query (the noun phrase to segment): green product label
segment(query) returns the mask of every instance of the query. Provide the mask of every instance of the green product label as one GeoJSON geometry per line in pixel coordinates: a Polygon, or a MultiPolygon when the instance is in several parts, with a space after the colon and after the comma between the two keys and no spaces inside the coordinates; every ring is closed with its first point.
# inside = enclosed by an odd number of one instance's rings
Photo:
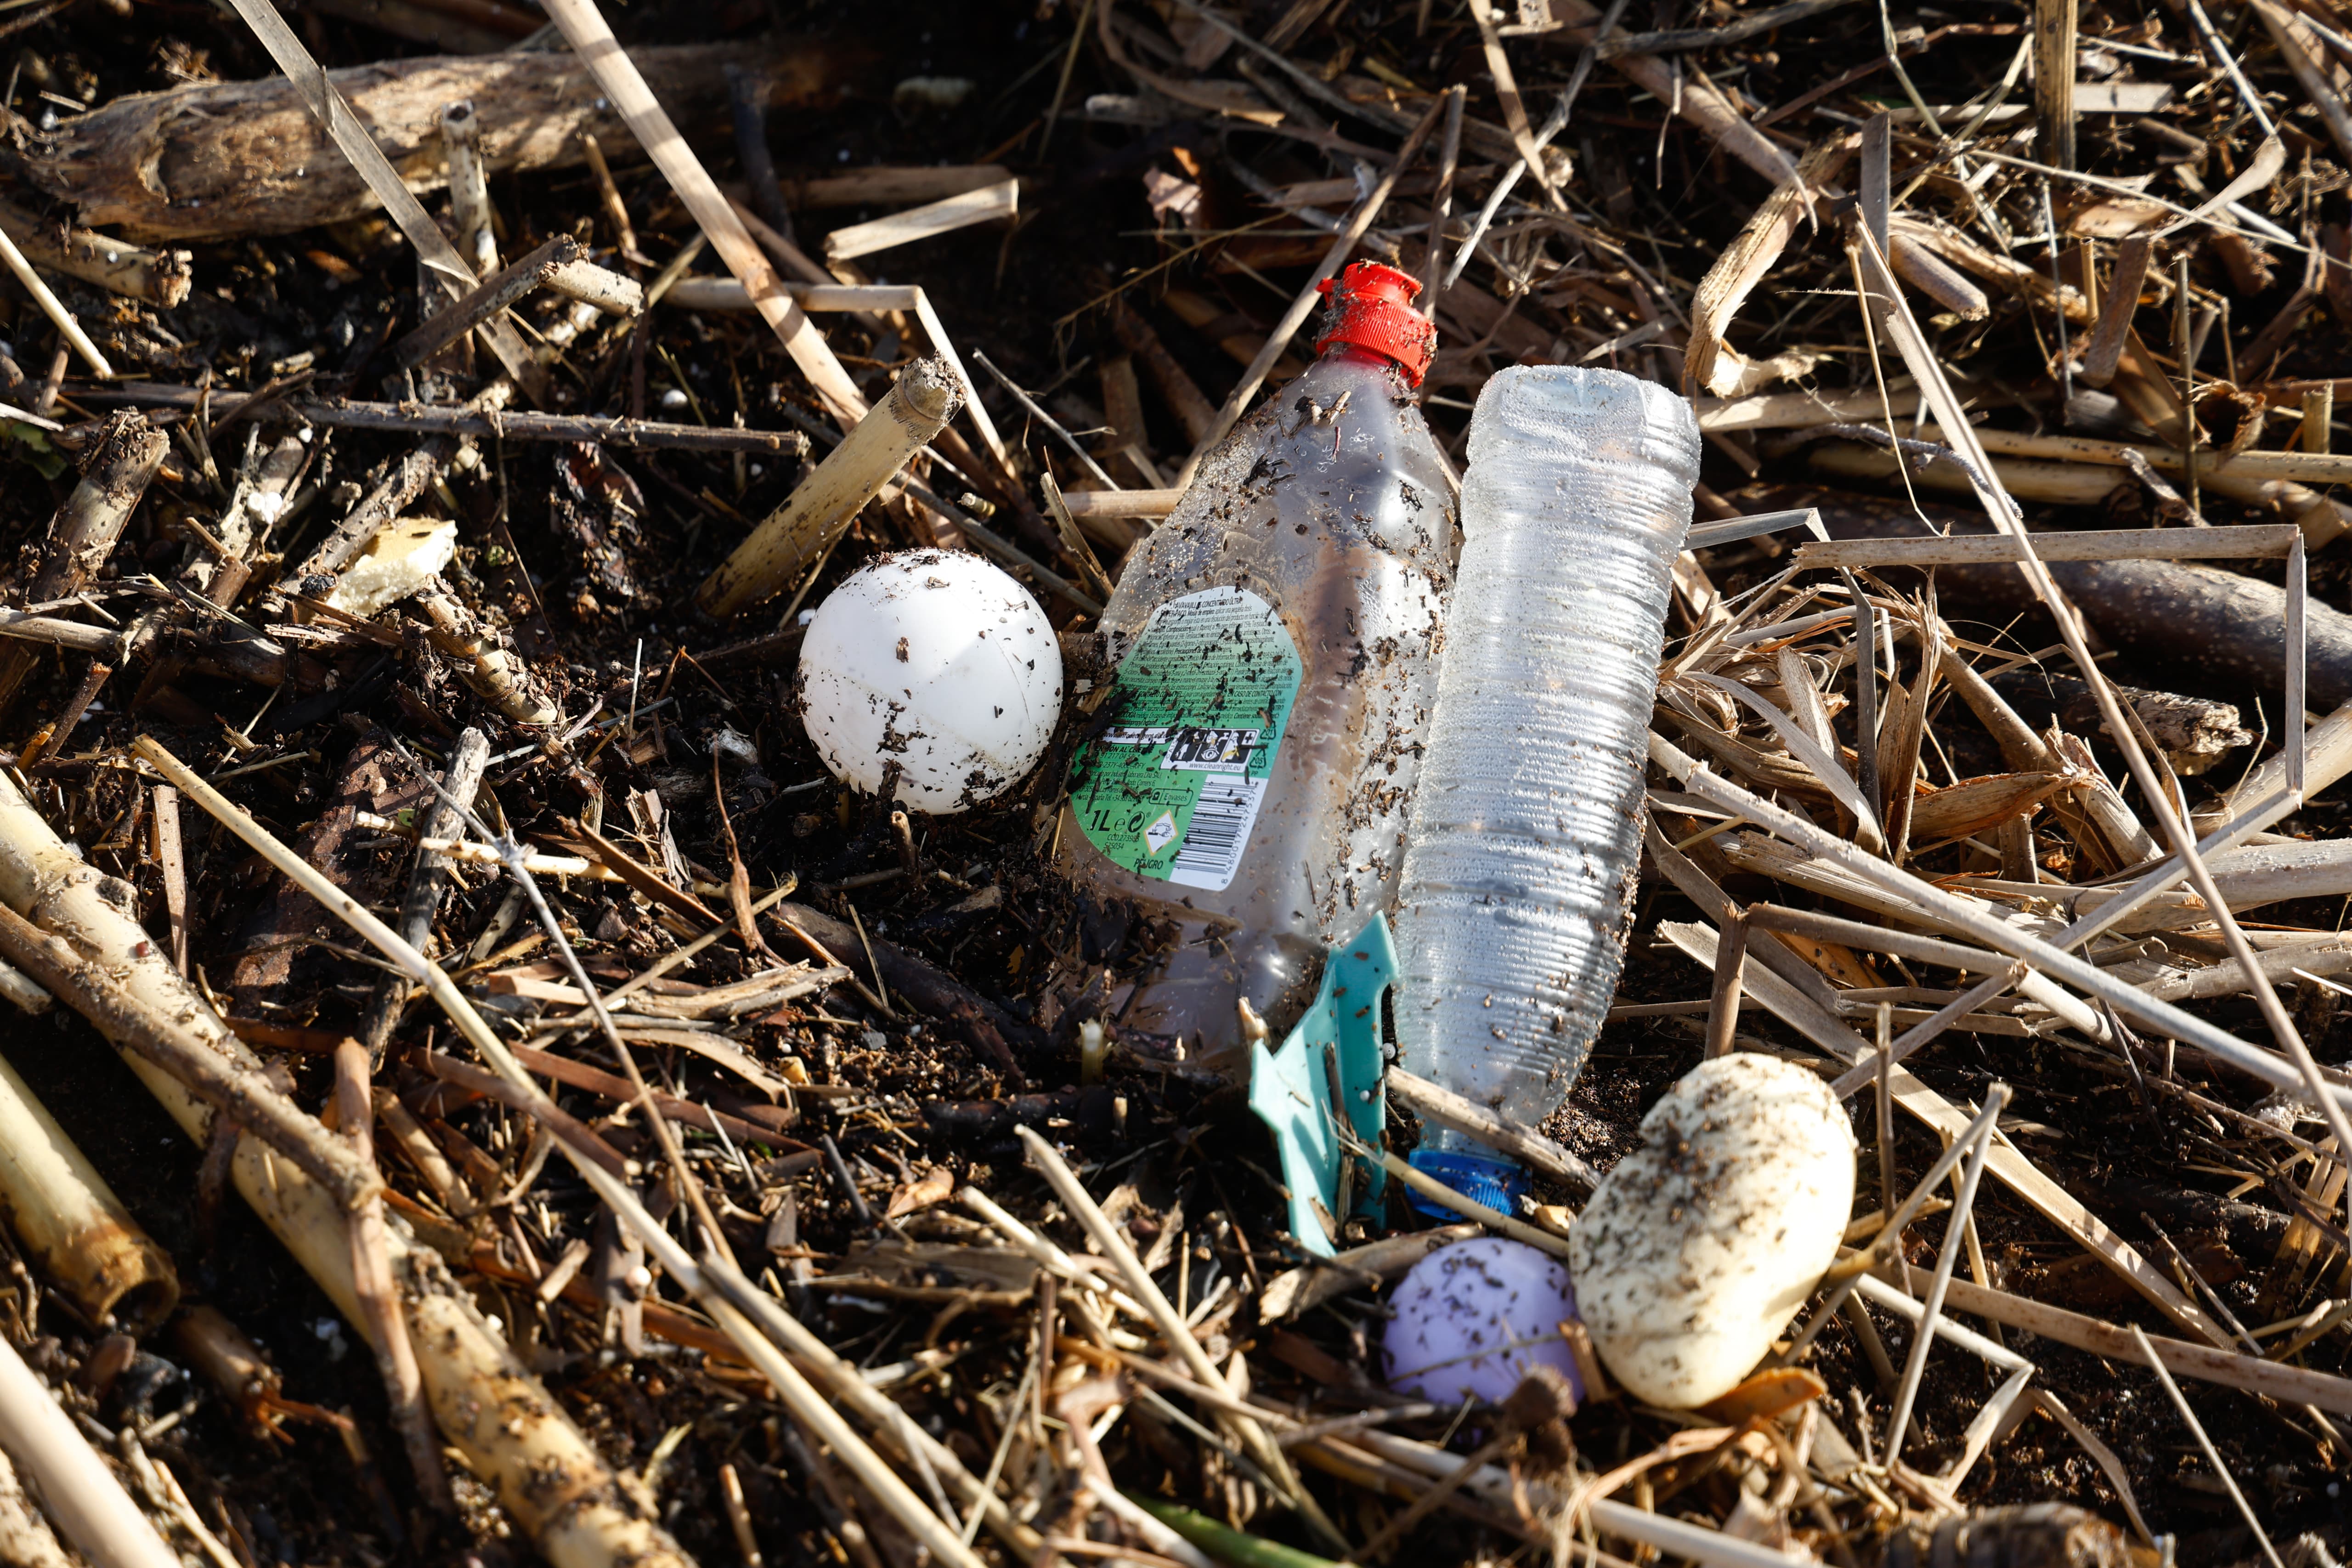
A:
{"type": "Polygon", "coordinates": [[[1074,767],[1071,802],[1087,839],[1114,863],[1146,877],[1213,891],[1227,888],[1240,866],[1303,675],[1303,662],[1273,605],[1244,589],[1218,586],[1161,604],[1116,672],[1108,710],[1112,726],[1081,748],[1074,767]]]}

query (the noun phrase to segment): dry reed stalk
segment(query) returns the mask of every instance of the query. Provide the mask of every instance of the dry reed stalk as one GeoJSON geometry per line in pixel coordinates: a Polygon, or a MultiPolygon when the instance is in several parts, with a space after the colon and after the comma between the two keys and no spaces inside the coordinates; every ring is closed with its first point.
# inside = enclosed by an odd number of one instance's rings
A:
{"type": "Polygon", "coordinates": [[[961,391],[943,362],[929,359],[907,367],[887,394],[698,589],[695,601],[706,615],[723,619],[784,589],[806,563],[824,550],[954,416],[961,391]]]}
{"type": "MultiPolygon", "coordinates": [[[[551,1131],[574,1168],[675,1279],[691,1291],[730,1340],[769,1380],[797,1419],[829,1446],[910,1534],[954,1568],[982,1568],[979,1560],[906,1485],[777,1348],[779,1342],[808,1353],[788,1320],[765,1314],[772,1303],[722,1258],[709,1255],[698,1265],[651,1215],[616,1173],[617,1161],[590,1154],[573,1120],[554,1106],[443,971],[150,738],[140,740],[137,753],[425,988],[467,1040],[488,1060],[520,1106],[551,1131]]],[[[454,1418],[478,1423],[501,1418],[481,1398],[427,1383],[445,1432],[454,1418]]],[[[886,1416],[893,1440],[906,1442],[945,1474],[953,1456],[900,1416],[886,1416]]],[[[428,1342],[444,1316],[436,1310],[427,1322],[428,1296],[411,1304],[420,1342],[428,1342]]],[[[830,1392],[856,1408],[876,1409],[847,1392],[856,1372],[844,1365],[830,1392]]],[[[677,1549],[656,1527],[643,1523],[658,1550],[648,1561],[677,1561],[677,1549]]],[[[604,1547],[604,1532],[591,1531],[583,1539],[604,1547]]],[[[513,1510],[520,1500],[501,1488],[501,1501],[513,1510]]],[[[541,1551],[562,1563],[543,1535],[541,1551]]],[[[535,1389],[525,1374],[509,1381],[535,1389]]],[[[824,1357],[842,1365],[824,1346],[824,1357]]]]}
{"type": "Polygon", "coordinates": [[[171,1258],[133,1219],[102,1177],[12,1068],[0,1061],[0,1199],[15,1236],[47,1278],[89,1322],[142,1333],[161,1324],[177,1302],[180,1285],[171,1258]]]}
{"type": "Polygon", "coordinates": [[[17,1468],[38,1484],[45,1508],[69,1542],[100,1568],[179,1568],[180,1557],[168,1547],[53,1396],[5,1338],[0,1338],[0,1445],[17,1468]]]}
{"type": "Polygon", "coordinates": [[[731,273],[744,284],[756,307],[845,432],[854,427],[867,411],[865,398],[801,309],[781,291],[774,271],[614,37],[593,0],[549,0],[547,11],[695,219],[731,273]]]}
{"type": "MultiPolygon", "coordinates": [[[[550,1560],[567,1568],[685,1563],[663,1531],[636,1510],[594,1450],[449,1278],[438,1257],[396,1229],[386,1237],[392,1269],[403,1290],[425,1392],[444,1433],[550,1560]]],[[[71,854],[13,784],[0,777],[0,899],[100,962],[125,996],[193,1035],[228,1064],[257,1076],[262,1065],[179,974],[165,952],[101,893],[99,872],[71,854]]],[[[365,1334],[368,1321],[353,1279],[345,1205],[323,1185],[259,1140],[239,1139],[230,1163],[233,1181],[250,1205],[351,1322],[365,1334]]],[[[170,1074],[134,1054],[128,1064],[173,1118],[200,1143],[208,1139],[215,1113],[170,1074]]],[[[209,810],[221,797],[201,780],[184,772],[176,787],[209,810]]]]}

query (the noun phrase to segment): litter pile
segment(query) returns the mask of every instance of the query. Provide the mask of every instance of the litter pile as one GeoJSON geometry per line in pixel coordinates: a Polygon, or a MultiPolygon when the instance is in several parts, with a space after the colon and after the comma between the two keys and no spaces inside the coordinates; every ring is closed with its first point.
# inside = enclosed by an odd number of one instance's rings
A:
{"type": "Polygon", "coordinates": [[[1918,7],[1562,0],[1043,0],[1036,7],[611,6],[588,0],[52,0],[1,14],[0,292],[0,1562],[1077,1564],[1308,1568],[1337,1563],[2334,1563],[2352,1550],[2352,1170],[2351,846],[2331,792],[2352,770],[2352,513],[2332,435],[2352,320],[2352,21],[2324,0],[1918,7]]]}

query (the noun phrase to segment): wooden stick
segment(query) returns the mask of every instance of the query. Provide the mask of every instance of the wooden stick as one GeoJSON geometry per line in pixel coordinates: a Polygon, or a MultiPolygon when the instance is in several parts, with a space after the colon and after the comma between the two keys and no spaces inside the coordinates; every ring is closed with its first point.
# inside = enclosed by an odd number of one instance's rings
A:
{"type": "Polygon", "coordinates": [[[775,271],[670,120],[614,36],[593,0],[549,0],[544,8],[604,90],[731,272],[745,284],[760,311],[845,432],[854,427],[867,413],[865,398],[801,309],[779,288],[775,271]]]}
{"type": "MultiPolygon", "coordinates": [[[[2311,1405],[2335,1414],[2352,1415],[2352,1380],[2219,1348],[2167,1338],[2152,1338],[2149,1345],[2171,1373],[2295,1405],[2311,1405]]],[[[2024,1331],[2112,1360],[2145,1365],[2129,1331],[2100,1320],[1955,1278],[1948,1286],[1948,1305],[1953,1310],[2024,1331]]],[[[1900,1260],[1890,1260],[1872,1272],[1904,1290],[1916,1290],[1918,1275],[1900,1260]]]]}
{"type": "Polygon", "coordinates": [[[2084,348],[2076,374],[2090,386],[2105,387],[2116,375],[2139,300],[2152,250],[2152,240],[2147,235],[2133,235],[2121,241],[2094,331],[2084,348]]]}
{"type": "Polygon", "coordinates": [[[577,143],[599,192],[607,219],[614,228],[615,247],[626,259],[636,265],[651,265],[638,252],[636,237],[624,202],[614,182],[598,140],[592,131],[580,131],[577,143]]]}
{"type": "MultiPolygon", "coordinates": [[[[1884,1451],[1890,1466],[1899,1460],[1925,1363],[1943,1308],[1997,1122],[1989,1121],[1968,1157],[1954,1209],[1947,1218],[1945,1233],[1924,1302],[1921,1320],[1910,1348],[1889,1422],[1884,1451]]],[[[2009,1097],[2005,1086],[1996,1083],[1988,1091],[1986,1107],[1996,1113],[2009,1097]]]]}
{"type": "Polygon", "coordinates": [[[280,580],[279,592],[297,592],[305,579],[340,573],[376,534],[424,490],[455,453],[455,443],[436,437],[402,457],[367,495],[311,550],[299,567],[280,580]]]}
{"type": "Polygon", "coordinates": [[[2335,386],[2328,382],[2304,393],[2302,419],[2298,429],[2297,443],[2305,454],[2330,455],[2332,447],[2332,424],[2335,402],[2335,386]]]}
{"type": "Polygon", "coordinates": [[[2030,552],[2045,561],[2252,559],[2284,559],[2301,531],[2290,524],[2267,524],[2199,531],[2142,529],[2049,533],[2030,538],[1996,534],[1957,535],[1948,538],[1855,539],[1809,542],[1800,545],[1795,559],[1799,567],[1917,566],[2020,562],[2030,552]]]}
{"type": "Polygon", "coordinates": [[[1416,1192],[1456,1212],[1485,1227],[1564,1259],[1569,1256],[1565,1237],[1536,1227],[1469,1197],[1426,1173],[1391,1151],[1372,1151],[1350,1141],[1348,1147],[1360,1157],[1376,1161],[1388,1173],[1416,1192]]]}
{"type": "MultiPolygon", "coordinates": [[[[521,441],[560,441],[607,445],[626,449],[672,449],[802,456],[808,450],[807,437],[796,432],[691,426],[636,419],[485,408],[445,407],[342,399],[289,398],[282,405],[289,417],[324,426],[434,434],[485,436],[521,441]]],[[[93,403],[129,402],[147,406],[193,407],[195,398],[192,388],[134,383],[81,396],[93,403]]],[[[243,407],[250,395],[215,392],[211,401],[215,416],[223,418],[243,407]]]]}
{"type": "MultiPolygon", "coordinates": [[[[425,946],[447,882],[448,855],[435,843],[454,834],[458,826],[457,811],[437,794],[419,822],[419,847],[402,905],[400,934],[420,949],[425,946]]],[[[380,1066],[392,1035],[409,996],[407,983],[389,976],[379,987],[373,1009],[359,1032],[371,1072],[380,1066]]],[[[489,755],[488,741],[479,730],[469,727],[460,734],[441,784],[458,802],[470,805],[480,785],[489,755]]]]}
{"type": "Polygon", "coordinates": [[[41,218],[15,203],[0,202],[0,226],[37,268],[62,273],[117,293],[172,309],[184,302],[191,287],[190,253],[184,250],[149,250],[108,235],[94,233],[41,218]]]}
{"type": "Polygon", "coordinates": [[[2161,1359],[2154,1352],[2144,1331],[2135,1324],[2130,1331],[2142,1359],[2156,1373],[2176,1408],[2198,1442],[2200,1448],[2248,1526],[2272,1568],[2285,1567],[2228,1467],[2224,1464],[2205,1430],[2161,1359]]]}
{"type": "Polygon", "coordinates": [[[803,210],[867,206],[894,206],[933,202],[1003,183],[1011,178],[1010,171],[1003,165],[873,166],[847,171],[839,174],[781,181],[784,197],[792,207],[803,210]]]}
{"type": "Polygon", "coordinates": [[[120,647],[122,633],[113,629],[15,611],[0,610],[0,638],[35,642],[92,654],[103,654],[120,647]]]}
{"type": "Polygon", "coordinates": [[[767,131],[767,110],[770,82],[766,72],[731,64],[725,69],[739,164],[748,185],[752,209],[781,236],[789,238],[793,232],[791,210],[777,175],[767,131]]]}
{"type": "MultiPolygon", "coordinates": [[[[1985,451],[1995,455],[2043,458],[2114,467],[2127,466],[2126,453],[2133,453],[2160,471],[2177,474],[2185,470],[2178,449],[2060,435],[2043,435],[1979,428],[1976,433],[1985,451]]],[[[2323,484],[2352,482],[2352,455],[2253,449],[2232,457],[2224,449],[2200,448],[2196,468],[2209,487],[2216,478],[2323,484]]],[[[1943,440],[1942,431],[1931,422],[1923,426],[1918,435],[1928,440],[1943,440]]],[[[2037,548],[2042,548],[2044,536],[2037,535],[2037,548]]],[[[2045,559],[2063,559],[2045,552],[2045,559]]]]}
{"type": "Polygon", "coordinates": [[[1185,491],[1179,489],[1065,492],[1065,503],[1075,519],[1123,517],[1162,518],[1171,513],[1185,491]]]}
{"type": "Polygon", "coordinates": [[[1445,252],[1445,226],[1451,217],[1462,138],[1462,123],[1467,88],[1458,83],[1448,90],[1440,154],[1440,171],[1427,233],[1423,300],[1423,309],[1433,310],[1440,296],[1445,252]]]}
{"type": "Polygon", "coordinates": [[[705,614],[722,620],[782,589],[804,565],[848,527],[856,515],[945,425],[956,410],[960,388],[943,363],[927,359],[905,369],[886,396],[697,590],[696,602],[705,614]]]}
{"type": "Polygon", "coordinates": [[[635,317],[646,309],[646,290],[635,280],[580,258],[558,264],[542,280],[549,291],[592,306],[606,315],[635,317]]]}
{"type": "Polygon", "coordinates": [[[114,671],[113,666],[95,657],[88,664],[82,679],[61,710],[46,731],[26,743],[16,763],[20,770],[31,770],[42,757],[67,745],[95,698],[114,671]]]}
{"type": "Polygon", "coordinates": [[[0,258],[58,331],[64,342],[101,378],[111,378],[114,373],[110,363],[88,336],[69,310],[61,302],[37,272],[5,226],[0,225],[0,258]]]}
{"type": "MultiPolygon", "coordinates": [[[[424,1394],[422,1375],[393,1272],[379,1175],[379,1192],[349,1218],[352,1281],[386,1393],[390,1418],[402,1437],[420,1494],[436,1512],[451,1513],[455,1506],[424,1394]]],[[[356,1160],[372,1171],[376,1165],[372,1130],[374,1119],[368,1052],[358,1041],[348,1037],[339,1043],[334,1056],[336,1108],[342,1132],[356,1160]]]]}
{"type": "Polygon", "coordinates": [[[2075,166],[2075,118],[2074,91],[2076,74],[2077,0],[2035,0],[2032,15],[2036,137],[2034,154],[2058,170],[2072,171],[2075,166]]]}
{"type": "Polygon", "coordinates": [[[1259,1298],[1260,1321],[1270,1324],[1295,1318],[1323,1300],[1361,1287],[1372,1280],[1391,1279],[1404,1272],[1437,1247],[1482,1234],[1480,1226],[1465,1223],[1391,1237],[1303,1266],[1270,1279],[1259,1298]]]}
{"type": "Polygon", "coordinates": [[[423,322],[394,345],[394,363],[404,367],[415,366],[456,340],[497,316],[540,287],[559,266],[580,259],[580,246],[569,234],[555,237],[502,270],[486,278],[470,291],[423,322]]]}

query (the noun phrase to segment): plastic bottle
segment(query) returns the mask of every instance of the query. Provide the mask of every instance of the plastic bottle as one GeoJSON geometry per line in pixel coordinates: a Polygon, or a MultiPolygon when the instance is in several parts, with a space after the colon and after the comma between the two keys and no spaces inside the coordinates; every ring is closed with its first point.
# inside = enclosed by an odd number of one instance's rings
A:
{"type": "Polygon", "coordinates": [[[1434,350],[1434,328],[1410,306],[1416,281],[1378,263],[1357,263],[1331,283],[1318,359],[1209,453],[1176,509],[1129,563],[1100,621],[1113,679],[1076,749],[1056,853],[1059,865],[1088,894],[1174,926],[1175,943],[1119,1016],[1123,1028],[1182,1038],[1187,1059],[1233,1069],[1245,1062],[1243,1002],[1279,1037],[1313,998],[1327,949],[1353,937],[1392,895],[1454,552],[1457,477],[1423,422],[1414,393],[1434,350]]]}
{"type": "MultiPolygon", "coordinates": [[[[1400,963],[1396,1026],[1403,1066],[1504,1116],[1533,1126],[1559,1104],[1583,1065],[1614,994],[1638,865],[1644,761],[1673,566],[1689,524],[1701,440],[1688,404],[1664,387],[1612,371],[1529,365],[1501,370],[1480,393],[1470,428],[1457,584],[1393,921],[1400,963]]],[[[1509,1211],[1517,1171],[1462,1134],[1432,1128],[1413,1160],[1465,1193],[1509,1211]]]]}

